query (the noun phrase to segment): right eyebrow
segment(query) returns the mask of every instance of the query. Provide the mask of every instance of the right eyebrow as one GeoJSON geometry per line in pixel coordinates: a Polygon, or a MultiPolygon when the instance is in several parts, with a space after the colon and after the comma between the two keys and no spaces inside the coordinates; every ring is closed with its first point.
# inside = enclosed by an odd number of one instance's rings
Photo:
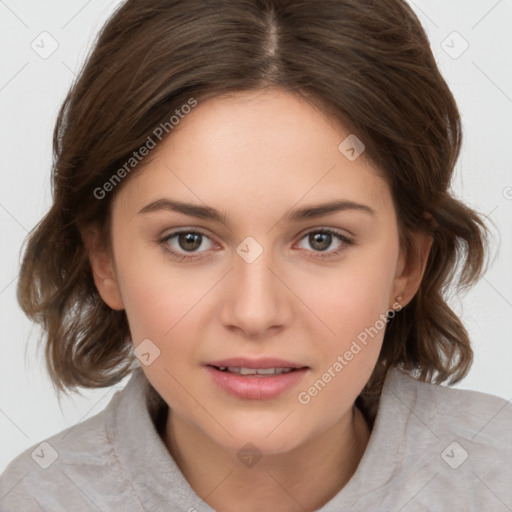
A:
{"type": "Polygon", "coordinates": [[[226,214],[217,210],[212,207],[198,205],[179,201],[166,198],[162,198],[154,201],[143,207],[138,213],[142,214],[159,211],[175,211],[187,215],[203,219],[207,219],[219,222],[229,227],[229,221],[226,214]]]}

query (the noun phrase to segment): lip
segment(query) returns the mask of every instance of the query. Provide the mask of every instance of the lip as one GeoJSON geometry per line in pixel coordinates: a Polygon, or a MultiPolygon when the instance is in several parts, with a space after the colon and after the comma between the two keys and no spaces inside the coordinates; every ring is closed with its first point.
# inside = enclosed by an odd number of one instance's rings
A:
{"type": "Polygon", "coordinates": [[[261,359],[231,358],[207,363],[205,367],[214,383],[225,392],[238,398],[253,400],[265,400],[277,397],[283,393],[293,388],[303,379],[309,368],[305,366],[280,359],[267,358],[261,359]],[[218,370],[219,366],[231,366],[255,369],[259,368],[263,369],[275,367],[282,368],[294,368],[294,371],[278,375],[266,376],[248,375],[244,376],[218,370]]]}
{"type": "Polygon", "coordinates": [[[232,358],[214,361],[205,363],[206,365],[219,367],[224,366],[243,367],[252,369],[256,369],[260,368],[263,369],[276,367],[277,368],[304,368],[305,365],[275,358],[262,358],[254,359],[239,357],[235,358],[232,358]]]}

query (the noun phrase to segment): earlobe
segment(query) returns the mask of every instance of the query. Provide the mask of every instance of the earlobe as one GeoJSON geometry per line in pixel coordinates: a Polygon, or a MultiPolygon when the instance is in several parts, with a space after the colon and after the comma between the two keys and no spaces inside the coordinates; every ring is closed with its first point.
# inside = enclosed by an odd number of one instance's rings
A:
{"type": "Polygon", "coordinates": [[[425,271],[433,240],[432,236],[422,232],[410,233],[412,245],[412,251],[407,251],[404,247],[401,251],[398,264],[393,296],[401,296],[401,306],[403,307],[410,302],[420,287],[425,271]]]}
{"type": "Polygon", "coordinates": [[[81,233],[83,242],[88,254],[95,285],[100,295],[106,304],[114,310],[124,310],[124,305],[121,296],[116,275],[114,270],[113,259],[108,249],[100,239],[100,235],[98,230],[94,228],[85,228],[81,233]]]}

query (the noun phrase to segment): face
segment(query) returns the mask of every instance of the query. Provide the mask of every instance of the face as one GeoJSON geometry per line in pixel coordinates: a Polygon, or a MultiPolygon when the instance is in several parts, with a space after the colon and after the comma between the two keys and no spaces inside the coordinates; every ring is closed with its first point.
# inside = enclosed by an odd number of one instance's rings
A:
{"type": "Polygon", "coordinates": [[[228,450],[237,450],[250,440],[264,453],[282,453],[301,445],[347,418],[355,401],[375,366],[383,338],[386,313],[406,287],[404,258],[400,250],[396,216],[388,184],[364,158],[349,159],[337,146],[350,134],[300,97],[276,89],[219,97],[199,104],[182,120],[173,135],[159,145],[154,160],[126,183],[114,199],[112,221],[114,269],[118,298],[95,276],[104,300],[115,308],[125,308],[133,342],[145,355],[141,365],[151,383],[168,404],[176,418],[228,450]],[[320,205],[337,202],[338,208],[316,209],[320,205]],[[250,375],[258,368],[268,375],[250,375]],[[172,201],[190,205],[178,208],[172,201]]]}

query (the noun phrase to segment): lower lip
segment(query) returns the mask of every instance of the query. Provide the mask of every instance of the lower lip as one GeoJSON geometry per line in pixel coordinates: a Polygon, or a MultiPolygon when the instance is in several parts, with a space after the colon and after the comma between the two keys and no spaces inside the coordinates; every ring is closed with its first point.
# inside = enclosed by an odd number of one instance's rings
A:
{"type": "Polygon", "coordinates": [[[271,376],[261,376],[251,375],[243,376],[233,373],[225,371],[221,371],[211,366],[205,366],[215,383],[228,393],[239,398],[257,400],[261,400],[273,398],[297,385],[305,375],[307,368],[298,369],[287,373],[271,376]]]}

